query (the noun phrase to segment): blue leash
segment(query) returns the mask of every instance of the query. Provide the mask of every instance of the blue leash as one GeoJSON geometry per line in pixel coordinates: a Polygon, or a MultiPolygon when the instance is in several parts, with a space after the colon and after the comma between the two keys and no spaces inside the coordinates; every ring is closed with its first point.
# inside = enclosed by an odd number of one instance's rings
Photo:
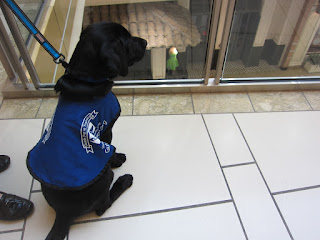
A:
{"type": "Polygon", "coordinates": [[[67,68],[68,64],[63,60],[65,60],[65,56],[57,51],[47,40],[40,32],[35,26],[21,9],[16,3],[14,0],[3,0],[15,15],[23,24],[27,29],[40,44],[53,58],[53,61],[57,64],[61,63],[64,68],[67,68]]]}

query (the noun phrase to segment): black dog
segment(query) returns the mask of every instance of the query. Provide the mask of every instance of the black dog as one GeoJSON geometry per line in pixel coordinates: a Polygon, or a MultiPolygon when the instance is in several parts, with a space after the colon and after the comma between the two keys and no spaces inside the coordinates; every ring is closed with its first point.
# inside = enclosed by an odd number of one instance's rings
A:
{"type": "Polygon", "coordinates": [[[143,58],[147,42],[143,39],[131,36],[129,32],[119,24],[113,23],[98,23],[90,26],[83,31],[65,73],[57,82],[55,90],[60,93],[59,101],[55,114],[40,141],[28,154],[27,165],[32,176],[41,182],[42,192],[50,206],[56,211],[56,217],[55,222],[46,240],[63,240],[68,233],[70,225],[78,217],[93,211],[100,217],[124,191],[132,185],[133,177],[128,174],[121,177],[111,186],[114,174],[111,168],[119,167],[125,162],[126,158],[124,154],[115,153],[115,147],[111,145],[113,124],[120,115],[120,107],[118,101],[111,91],[113,80],[117,75],[124,76],[128,74],[128,67],[143,58]]]}

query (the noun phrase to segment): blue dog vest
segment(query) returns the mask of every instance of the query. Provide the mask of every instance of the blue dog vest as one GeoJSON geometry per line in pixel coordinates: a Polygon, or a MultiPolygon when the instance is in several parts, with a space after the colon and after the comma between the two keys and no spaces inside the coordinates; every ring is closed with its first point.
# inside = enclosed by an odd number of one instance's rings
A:
{"type": "Polygon", "coordinates": [[[100,140],[100,135],[107,129],[111,128],[119,116],[121,110],[116,96],[110,91],[105,97],[88,101],[70,101],[60,96],[58,105],[49,125],[40,140],[33,149],[29,152],[27,160],[27,165],[30,172],[33,177],[42,183],[51,187],[59,189],[81,189],[95,182],[104,172],[107,163],[115,151],[115,147],[100,140]]]}

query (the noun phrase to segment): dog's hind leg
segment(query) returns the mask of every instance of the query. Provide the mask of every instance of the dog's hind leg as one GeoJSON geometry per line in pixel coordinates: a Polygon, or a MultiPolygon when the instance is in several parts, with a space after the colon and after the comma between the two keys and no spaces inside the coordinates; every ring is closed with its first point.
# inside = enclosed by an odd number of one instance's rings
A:
{"type": "Polygon", "coordinates": [[[116,200],[117,200],[122,193],[130,187],[131,187],[132,183],[133,183],[133,179],[132,175],[128,174],[119,177],[112,187],[110,191],[110,196],[111,204],[116,200]]]}
{"type": "Polygon", "coordinates": [[[100,195],[100,198],[96,206],[95,207],[95,211],[98,216],[100,216],[111,206],[110,195],[109,190],[113,180],[114,176],[114,174],[111,168],[109,166],[104,176],[99,180],[100,188],[102,192],[102,195],[100,195]]]}
{"type": "Polygon", "coordinates": [[[96,214],[99,216],[101,216],[113,203],[123,192],[131,186],[133,181],[133,177],[131,175],[127,174],[126,175],[119,177],[112,187],[109,193],[109,191],[108,190],[106,197],[98,209],[96,209],[96,214]]]}
{"type": "Polygon", "coordinates": [[[69,231],[70,226],[74,219],[68,215],[60,213],[56,213],[56,218],[53,226],[51,230],[45,240],[61,240],[65,239],[69,231]]]}

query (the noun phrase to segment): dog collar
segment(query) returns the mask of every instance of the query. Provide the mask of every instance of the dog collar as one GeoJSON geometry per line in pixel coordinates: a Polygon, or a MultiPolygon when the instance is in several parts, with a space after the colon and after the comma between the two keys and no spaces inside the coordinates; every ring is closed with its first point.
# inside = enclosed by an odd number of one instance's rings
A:
{"type": "Polygon", "coordinates": [[[90,76],[86,77],[77,77],[76,79],[84,82],[95,83],[101,83],[105,82],[109,80],[108,78],[103,78],[97,79],[90,76]]]}
{"type": "Polygon", "coordinates": [[[70,76],[70,74],[69,73],[65,73],[64,76],[70,79],[79,80],[83,82],[92,83],[103,83],[109,80],[109,78],[101,78],[97,79],[91,76],[86,76],[82,77],[80,76],[74,77],[70,76]]]}

